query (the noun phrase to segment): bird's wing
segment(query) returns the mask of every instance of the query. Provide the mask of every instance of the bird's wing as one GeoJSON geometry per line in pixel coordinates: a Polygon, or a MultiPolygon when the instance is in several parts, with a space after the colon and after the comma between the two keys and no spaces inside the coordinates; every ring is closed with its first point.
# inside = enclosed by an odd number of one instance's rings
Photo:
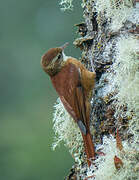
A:
{"type": "Polygon", "coordinates": [[[71,63],[69,63],[56,75],[52,77],[51,78],[53,84],[56,90],[59,95],[62,102],[65,108],[68,112],[73,118],[77,123],[82,133],[86,134],[86,113],[85,100],[84,91],[83,87],[81,83],[80,69],[73,64],[71,63]]]}

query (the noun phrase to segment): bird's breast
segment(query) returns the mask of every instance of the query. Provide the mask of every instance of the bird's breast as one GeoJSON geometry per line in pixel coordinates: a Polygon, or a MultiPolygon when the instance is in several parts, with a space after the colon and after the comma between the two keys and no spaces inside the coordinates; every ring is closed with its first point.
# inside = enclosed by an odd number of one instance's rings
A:
{"type": "Polygon", "coordinates": [[[54,87],[59,95],[60,96],[67,96],[67,97],[71,96],[74,90],[78,84],[79,78],[79,74],[78,70],[75,65],[70,63],[71,64],[66,64],[56,75],[51,77],[52,82],[54,87]]]}

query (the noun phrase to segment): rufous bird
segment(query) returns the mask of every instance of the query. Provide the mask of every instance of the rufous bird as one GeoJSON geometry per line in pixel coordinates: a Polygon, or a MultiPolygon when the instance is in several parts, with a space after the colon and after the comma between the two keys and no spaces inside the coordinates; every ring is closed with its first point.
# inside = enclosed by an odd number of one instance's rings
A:
{"type": "Polygon", "coordinates": [[[64,50],[68,43],[67,43],[63,45],[64,46],[49,49],[42,57],[41,62],[42,67],[45,72],[50,76],[52,83],[58,94],[64,106],[67,111],[78,125],[80,129],[83,138],[84,144],[85,152],[87,156],[87,162],[90,167],[91,164],[91,160],[95,159],[95,152],[94,145],[92,140],[92,136],[90,132],[90,99],[92,95],[92,91],[94,87],[95,83],[95,79],[97,73],[88,71],[82,63],[76,59],[72,57],[69,57],[64,54],[64,50]]]}

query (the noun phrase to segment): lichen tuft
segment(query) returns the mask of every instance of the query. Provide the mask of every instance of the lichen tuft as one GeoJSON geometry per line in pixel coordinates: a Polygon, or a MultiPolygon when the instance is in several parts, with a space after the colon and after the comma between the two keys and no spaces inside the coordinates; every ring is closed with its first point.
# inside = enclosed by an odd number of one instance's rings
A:
{"type": "Polygon", "coordinates": [[[113,64],[112,69],[114,70],[114,74],[112,75],[111,80],[115,85],[117,89],[117,93],[115,97],[114,97],[116,101],[114,102],[117,109],[116,114],[115,112],[115,116],[116,118],[119,113],[123,114],[123,116],[132,117],[132,120],[129,121],[129,131],[127,131],[133,135],[134,143],[131,144],[135,147],[139,141],[139,137],[138,133],[139,129],[139,92],[138,94],[139,88],[139,53],[138,55],[139,49],[139,42],[136,38],[131,36],[127,37],[124,36],[119,39],[117,43],[117,51],[116,60],[113,64]],[[121,108],[122,106],[126,106],[127,108],[126,112],[121,113],[121,108]]]}
{"type": "Polygon", "coordinates": [[[79,129],[77,125],[65,109],[59,97],[57,100],[57,102],[54,107],[55,107],[55,109],[53,121],[54,124],[53,127],[55,134],[55,141],[52,146],[54,150],[58,145],[59,145],[61,141],[65,143],[63,144],[67,147],[74,158],[76,162],[81,163],[80,155],[83,150],[83,143],[81,134],[79,129]]]}
{"type": "Polygon", "coordinates": [[[117,31],[121,28],[123,24],[127,19],[131,13],[133,5],[133,4],[132,0],[121,0],[123,1],[119,0],[97,0],[96,3],[96,9],[98,13],[106,14],[105,15],[106,17],[109,22],[110,29],[115,32],[116,31],[117,31]]]}
{"type": "Polygon", "coordinates": [[[61,0],[60,5],[61,6],[61,10],[65,11],[68,10],[73,10],[73,3],[72,5],[73,0],[61,0]]]}
{"type": "Polygon", "coordinates": [[[103,180],[119,180],[137,179],[138,177],[138,172],[135,168],[138,162],[138,158],[137,157],[139,154],[139,152],[136,151],[132,149],[129,145],[128,141],[124,141],[123,144],[124,152],[120,152],[116,147],[116,141],[114,137],[112,136],[108,137],[104,136],[103,140],[103,144],[98,147],[98,149],[101,149],[105,154],[105,156],[99,156],[95,163],[97,167],[97,169],[95,166],[91,166],[91,167],[87,172],[87,176],[93,176],[94,174],[94,178],[89,178],[89,180],[93,179],[97,180],[101,180],[103,176],[103,180]],[[114,157],[115,155],[119,157],[122,161],[124,165],[122,169],[118,170],[116,169],[114,163],[114,157]]]}
{"type": "MultiPolygon", "coordinates": [[[[133,136],[131,138],[123,141],[123,146],[124,152],[120,152],[116,147],[116,143],[114,137],[110,136],[110,137],[103,137],[103,143],[100,147],[101,151],[107,154],[103,157],[99,156],[95,163],[97,165],[97,169],[94,169],[94,167],[88,171],[89,175],[93,171],[92,175],[95,175],[95,180],[101,180],[103,175],[103,180],[108,179],[115,180],[119,180],[137,179],[139,175],[138,170],[139,166],[138,162],[139,152],[139,144],[138,146],[139,138],[139,92],[138,94],[139,86],[139,42],[137,38],[133,36],[126,35],[122,35],[116,39],[115,52],[113,56],[113,64],[109,70],[104,75],[108,80],[107,90],[105,93],[111,92],[115,92],[112,98],[113,103],[112,104],[115,108],[115,113],[114,115],[118,122],[119,113],[122,118],[126,117],[130,117],[129,124],[128,133],[133,136]],[[113,159],[116,154],[122,161],[124,165],[118,172],[114,165],[114,161],[113,159]],[[127,107],[124,112],[122,107],[127,107]],[[111,88],[109,91],[109,85],[111,88]]],[[[106,50],[111,46],[108,44],[108,48],[106,50]]]]}
{"type": "Polygon", "coordinates": [[[139,109],[138,105],[137,107],[137,102],[139,102],[139,92],[138,94],[139,86],[139,53],[138,55],[139,49],[139,42],[136,38],[132,37],[122,37],[118,40],[116,48],[117,50],[116,60],[113,64],[114,76],[114,81],[113,81],[115,85],[118,89],[118,92],[117,96],[119,103],[123,104],[127,104],[129,109],[132,110],[134,109],[137,113],[139,109]]]}

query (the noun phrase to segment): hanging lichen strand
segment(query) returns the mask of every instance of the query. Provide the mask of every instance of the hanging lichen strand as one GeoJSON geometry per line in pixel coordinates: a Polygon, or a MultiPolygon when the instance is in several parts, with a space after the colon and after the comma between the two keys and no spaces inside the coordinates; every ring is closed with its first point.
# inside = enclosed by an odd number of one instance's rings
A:
{"type": "MultiPolygon", "coordinates": [[[[139,175],[139,113],[139,47],[139,3],[128,0],[83,0],[82,3],[84,22],[77,24],[81,37],[74,41],[74,45],[82,50],[81,62],[90,70],[92,70],[93,64],[97,75],[94,95],[92,99],[92,110],[90,118],[91,120],[91,128],[95,144],[97,155],[93,165],[89,169],[84,160],[85,156],[83,152],[83,145],[81,135],[79,131],[68,114],[64,109],[59,99],[56,106],[55,105],[54,127],[56,134],[56,141],[55,146],[59,144],[60,141],[64,141],[65,145],[68,147],[76,162],[67,179],[76,178],[74,179],[117,180],[127,180],[138,179],[139,175]],[[117,128],[122,141],[122,150],[117,147],[116,132],[117,128]],[[123,164],[118,168],[116,162],[123,164]],[[70,126],[70,132],[68,129],[70,126]]],[[[71,0],[62,0],[61,3],[65,3],[68,2],[73,8],[71,0]]]]}

